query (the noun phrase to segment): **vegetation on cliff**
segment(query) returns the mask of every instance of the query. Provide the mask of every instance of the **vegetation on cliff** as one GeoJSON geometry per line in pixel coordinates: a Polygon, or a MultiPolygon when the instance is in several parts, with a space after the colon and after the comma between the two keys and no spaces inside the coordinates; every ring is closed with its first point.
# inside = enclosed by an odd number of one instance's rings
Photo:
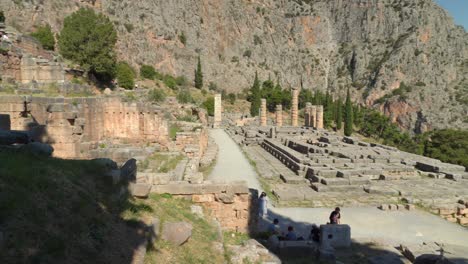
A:
{"type": "Polygon", "coordinates": [[[195,71],[195,75],[194,86],[199,89],[202,89],[203,87],[203,75],[201,63],[201,59],[199,55],[198,60],[197,67],[195,71]]]}
{"type": "Polygon", "coordinates": [[[59,37],[58,45],[59,43],[60,52],[64,57],[77,63],[95,77],[102,81],[110,81],[115,75],[116,56],[114,48],[117,40],[117,34],[111,21],[104,15],[100,13],[95,13],[92,9],[82,8],[64,19],[64,25],[59,37]]]}
{"type": "Polygon", "coordinates": [[[54,50],[55,46],[55,40],[54,35],[49,24],[44,26],[39,26],[35,32],[31,33],[31,36],[35,38],[40,42],[44,49],[49,50],[54,50]]]}

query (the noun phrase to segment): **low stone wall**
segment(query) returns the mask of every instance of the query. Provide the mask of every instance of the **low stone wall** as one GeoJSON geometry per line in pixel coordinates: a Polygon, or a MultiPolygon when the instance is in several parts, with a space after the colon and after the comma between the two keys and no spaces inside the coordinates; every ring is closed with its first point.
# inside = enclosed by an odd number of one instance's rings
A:
{"type": "Polygon", "coordinates": [[[225,230],[240,232],[249,232],[254,221],[252,216],[255,216],[256,202],[252,199],[256,199],[257,195],[252,195],[245,182],[227,183],[217,183],[205,182],[201,184],[190,184],[186,182],[171,182],[170,184],[162,185],[152,185],[151,192],[160,194],[167,193],[174,195],[176,197],[180,197],[190,199],[195,203],[202,205],[207,209],[210,216],[220,222],[222,228],[225,230]]]}
{"type": "Polygon", "coordinates": [[[134,144],[158,143],[165,147],[168,143],[168,127],[159,108],[154,106],[135,103],[124,103],[117,97],[62,98],[56,98],[21,96],[1,96],[0,101],[0,114],[10,116],[11,130],[25,130],[31,133],[35,141],[51,144],[54,149],[54,156],[65,158],[90,158],[90,150],[98,148],[101,140],[119,140],[134,144]]]}

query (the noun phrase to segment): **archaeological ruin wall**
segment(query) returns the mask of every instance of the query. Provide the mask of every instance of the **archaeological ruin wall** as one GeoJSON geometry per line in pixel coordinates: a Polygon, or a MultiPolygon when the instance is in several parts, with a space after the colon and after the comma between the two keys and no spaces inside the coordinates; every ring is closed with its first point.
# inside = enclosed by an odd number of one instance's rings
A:
{"type": "Polygon", "coordinates": [[[54,155],[63,158],[92,158],[91,150],[99,148],[100,141],[111,140],[118,140],[128,144],[138,144],[157,143],[167,147],[168,141],[168,127],[159,107],[135,103],[122,102],[118,97],[86,98],[55,98],[20,96],[1,96],[0,101],[0,115],[9,116],[10,128],[14,130],[28,130],[34,140],[51,144],[54,148],[54,155]]]}

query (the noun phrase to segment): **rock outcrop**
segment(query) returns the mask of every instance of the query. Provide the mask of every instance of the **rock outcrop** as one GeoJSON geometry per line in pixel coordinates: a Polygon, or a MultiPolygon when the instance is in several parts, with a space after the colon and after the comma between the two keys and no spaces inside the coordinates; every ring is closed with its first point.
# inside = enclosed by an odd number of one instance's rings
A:
{"type": "Polygon", "coordinates": [[[337,96],[344,96],[346,87],[351,86],[354,100],[380,109],[405,128],[417,132],[444,127],[467,128],[468,100],[467,96],[468,36],[463,28],[455,25],[449,15],[432,0],[354,0],[350,1],[334,0],[260,0],[226,1],[215,0],[149,1],[118,1],[114,0],[86,1],[81,0],[21,1],[0,0],[1,7],[6,11],[8,23],[20,26],[25,30],[30,30],[40,23],[50,23],[54,31],[59,31],[64,17],[74,11],[80,6],[90,6],[110,16],[119,32],[118,48],[121,59],[129,61],[135,66],[142,64],[153,65],[162,72],[192,78],[197,59],[200,54],[206,83],[213,82],[221,88],[233,91],[240,91],[251,84],[256,70],[262,79],[278,79],[284,87],[299,87],[310,89],[328,90],[337,96]]]}

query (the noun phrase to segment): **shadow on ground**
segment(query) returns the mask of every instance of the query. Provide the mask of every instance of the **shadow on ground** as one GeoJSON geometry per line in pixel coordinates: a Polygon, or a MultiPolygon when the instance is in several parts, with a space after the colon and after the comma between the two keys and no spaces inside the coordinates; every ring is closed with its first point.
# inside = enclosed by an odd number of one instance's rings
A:
{"type": "Polygon", "coordinates": [[[145,208],[140,208],[129,195],[127,181],[115,186],[104,177],[107,164],[101,162],[80,160],[65,160],[32,155],[17,149],[6,147],[0,147],[0,263],[135,263],[138,250],[146,246],[147,241],[154,236],[149,226],[132,216],[140,210],[149,210],[145,208]]]}

